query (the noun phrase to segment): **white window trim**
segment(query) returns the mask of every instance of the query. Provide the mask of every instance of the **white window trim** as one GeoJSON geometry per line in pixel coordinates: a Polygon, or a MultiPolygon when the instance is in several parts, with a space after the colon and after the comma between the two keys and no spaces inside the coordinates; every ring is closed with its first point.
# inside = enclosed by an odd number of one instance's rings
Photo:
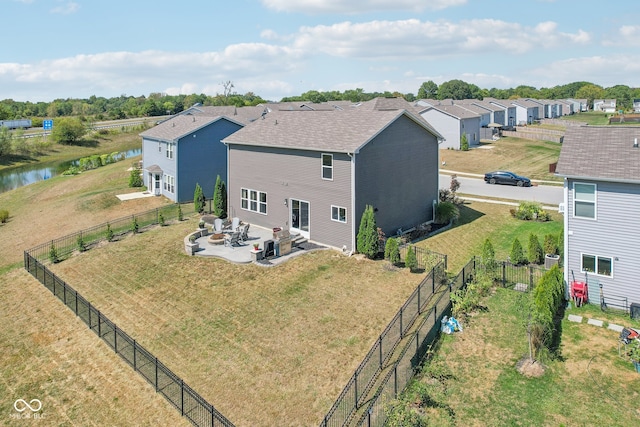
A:
{"type": "Polygon", "coordinates": [[[584,256],[589,256],[595,258],[595,267],[597,270],[598,264],[598,260],[606,258],[610,260],[611,270],[611,274],[609,275],[601,274],[596,271],[586,273],[590,274],[595,275],[600,277],[613,278],[614,272],[614,258],[609,256],[605,256],[595,255],[591,253],[580,253],[580,264],[581,270],[583,273],[587,270],[584,270],[583,261],[584,256]]]}
{"type": "Polygon", "coordinates": [[[175,194],[175,177],[171,175],[165,174],[163,175],[164,179],[164,187],[163,185],[164,190],[168,192],[168,193],[175,194]]]}
{"type": "Polygon", "coordinates": [[[331,220],[335,222],[340,222],[338,223],[346,224],[347,222],[347,208],[335,205],[331,205],[331,220]],[[344,221],[339,220],[340,216],[340,209],[344,210],[344,221]],[[334,208],[338,210],[338,219],[334,219],[333,212],[334,208]]]}
{"type": "Polygon", "coordinates": [[[593,183],[577,182],[573,182],[573,189],[572,187],[573,195],[573,201],[572,205],[573,211],[573,217],[576,218],[588,220],[597,220],[597,184],[593,183]],[[594,201],[585,200],[581,200],[576,198],[576,192],[575,188],[576,184],[581,185],[588,185],[594,187],[594,201]],[[594,214],[593,218],[589,217],[581,216],[576,215],[576,201],[581,202],[589,203],[593,203],[594,209],[594,214]]]}
{"type": "Polygon", "coordinates": [[[321,153],[321,177],[323,180],[327,180],[332,181],[333,179],[333,169],[334,161],[333,154],[327,153],[321,153]],[[331,160],[331,166],[325,166],[324,163],[324,157],[326,156],[330,156],[331,160]],[[331,172],[331,178],[325,178],[324,175],[325,168],[329,169],[331,172]]]}
{"type": "Polygon", "coordinates": [[[171,143],[167,143],[167,147],[166,156],[168,159],[173,159],[174,157],[174,149],[175,144],[171,143]]]}
{"type": "Polygon", "coordinates": [[[268,215],[268,198],[266,192],[256,190],[242,187],[241,190],[241,209],[263,215],[268,215]],[[243,197],[243,192],[247,192],[247,198],[243,197]],[[252,203],[255,203],[256,208],[252,210],[252,203]],[[263,213],[259,207],[264,206],[264,211],[263,213]],[[254,200],[252,197],[252,193],[254,193],[256,197],[254,200]],[[262,195],[264,195],[265,202],[262,202],[262,195]],[[244,201],[246,201],[246,207],[242,206],[244,201]]]}

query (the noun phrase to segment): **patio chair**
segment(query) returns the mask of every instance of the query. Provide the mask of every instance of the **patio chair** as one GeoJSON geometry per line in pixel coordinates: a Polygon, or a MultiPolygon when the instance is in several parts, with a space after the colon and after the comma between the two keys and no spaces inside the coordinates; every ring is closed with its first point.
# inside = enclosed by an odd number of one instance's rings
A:
{"type": "Polygon", "coordinates": [[[232,220],[231,230],[234,232],[238,231],[238,228],[240,224],[240,220],[238,217],[234,217],[232,220]]]}
{"type": "Polygon", "coordinates": [[[223,223],[222,219],[218,218],[217,217],[214,221],[214,231],[213,229],[214,234],[218,234],[223,233],[223,223]]]}
{"type": "Polygon", "coordinates": [[[248,240],[248,233],[250,225],[251,224],[247,223],[242,226],[241,225],[239,229],[240,235],[240,240],[243,242],[247,240],[248,240]]]}
{"type": "Polygon", "coordinates": [[[227,246],[232,247],[235,245],[239,245],[240,243],[240,237],[241,233],[236,231],[229,234],[225,235],[224,240],[224,245],[227,246]]]}

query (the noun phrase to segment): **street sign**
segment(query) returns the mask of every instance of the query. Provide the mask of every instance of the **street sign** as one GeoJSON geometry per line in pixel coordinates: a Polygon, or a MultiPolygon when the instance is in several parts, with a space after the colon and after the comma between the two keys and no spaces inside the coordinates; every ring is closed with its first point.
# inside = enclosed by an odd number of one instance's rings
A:
{"type": "Polygon", "coordinates": [[[51,119],[47,120],[43,120],[43,129],[46,130],[51,130],[53,126],[53,120],[51,119]]]}

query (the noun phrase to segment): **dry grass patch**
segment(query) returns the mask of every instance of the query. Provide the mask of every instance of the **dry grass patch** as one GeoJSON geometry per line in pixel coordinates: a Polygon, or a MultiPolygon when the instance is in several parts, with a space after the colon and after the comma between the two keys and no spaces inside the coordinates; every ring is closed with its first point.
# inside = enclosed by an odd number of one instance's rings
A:
{"type": "Polygon", "coordinates": [[[3,297],[0,301],[0,397],[0,425],[26,425],[27,420],[12,418],[19,414],[12,406],[17,399],[40,399],[43,408],[38,414],[45,418],[32,421],[39,425],[112,426],[138,425],[143,426],[156,426],[161,425],[184,426],[190,425],[179,413],[140,376],[132,373],[132,369],[48,291],[24,270],[14,270],[0,276],[0,291],[3,297]]]}
{"type": "Polygon", "coordinates": [[[494,170],[505,169],[533,179],[550,180],[561,182],[559,178],[548,172],[549,164],[558,161],[561,145],[557,143],[544,141],[535,141],[518,138],[509,137],[488,143],[482,143],[482,148],[474,148],[468,151],[452,150],[440,150],[441,160],[447,162],[443,169],[463,172],[481,174],[494,170]]]}
{"type": "Polygon", "coordinates": [[[128,188],[129,167],[131,162],[127,160],[86,172],[76,177],[59,176],[4,193],[0,194],[0,206],[10,212],[9,222],[0,225],[0,268],[19,263],[23,260],[23,251],[44,242],[108,221],[168,204],[168,200],[163,197],[156,197],[137,199],[122,202],[115,196],[118,194],[141,191],[140,189],[128,188]]]}
{"type": "Polygon", "coordinates": [[[330,250],[309,253],[272,268],[231,264],[222,260],[184,255],[182,239],[194,227],[191,220],[176,225],[156,229],[92,250],[53,266],[54,271],[179,375],[238,426],[275,425],[313,425],[318,424],[377,337],[422,277],[404,270],[393,271],[383,268],[383,263],[347,257],[330,250]]]}

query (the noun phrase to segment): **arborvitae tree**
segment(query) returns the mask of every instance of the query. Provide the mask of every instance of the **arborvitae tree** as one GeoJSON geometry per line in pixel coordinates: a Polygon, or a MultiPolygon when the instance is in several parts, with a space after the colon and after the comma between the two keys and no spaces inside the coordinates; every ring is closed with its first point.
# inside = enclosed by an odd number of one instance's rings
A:
{"type": "Polygon", "coordinates": [[[199,183],[197,183],[194,192],[194,208],[197,213],[201,213],[205,210],[204,209],[206,202],[206,198],[203,192],[203,190],[199,183]]]}
{"type": "Polygon", "coordinates": [[[529,236],[528,251],[528,258],[529,262],[537,264],[542,264],[544,261],[544,257],[543,250],[537,235],[531,232],[529,236]]]}
{"type": "Polygon", "coordinates": [[[226,186],[218,174],[216,181],[213,197],[213,211],[216,216],[222,219],[227,218],[227,201],[226,186]]]}
{"type": "Polygon", "coordinates": [[[358,235],[357,236],[357,251],[372,259],[377,255],[379,246],[378,245],[378,236],[374,210],[372,206],[366,204],[366,207],[361,218],[358,235]]]}
{"type": "Polygon", "coordinates": [[[526,264],[527,260],[524,254],[522,245],[518,238],[515,238],[513,242],[510,254],[510,259],[512,264],[517,265],[526,264]]]}
{"type": "Polygon", "coordinates": [[[83,238],[82,234],[80,233],[77,238],[76,245],[77,243],[77,248],[79,252],[84,252],[86,249],[86,245],[83,238]]]}
{"type": "Polygon", "coordinates": [[[178,211],[177,215],[178,217],[178,221],[182,221],[183,219],[183,214],[180,203],[179,205],[178,203],[178,211]]]}
{"type": "Polygon", "coordinates": [[[564,230],[561,230],[558,235],[557,242],[557,251],[558,255],[562,258],[564,253],[564,230]]]}
{"type": "Polygon", "coordinates": [[[395,265],[400,262],[400,256],[398,240],[392,237],[387,240],[385,246],[384,254],[385,258],[389,260],[391,264],[395,265]]]}
{"type": "Polygon", "coordinates": [[[129,178],[129,187],[142,187],[143,185],[143,181],[141,176],[140,173],[141,172],[139,168],[136,167],[131,170],[129,178]]]}
{"type": "Polygon", "coordinates": [[[114,236],[114,234],[111,228],[109,223],[107,223],[105,235],[106,240],[109,242],[110,242],[113,240],[114,236]]]}
{"type": "Polygon", "coordinates": [[[416,254],[414,249],[410,246],[407,247],[407,252],[405,258],[405,266],[411,270],[412,272],[416,270],[418,266],[418,264],[416,254]]]}
{"type": "Polygon", "coordinates": [[[165,220],[164,216],[161,211],[158,211],[158,224],[162,226],[165,225],[165,220]]]}
{"type": "Polygon", "coordinates": [[[460,140],[460,149],[463,151],[468,151],[469,149],[469,144],[468,139],[466,133],[463,132],[461,137],[460,140]]]}
{"type": "Polygon", "coordinates": [[[496,268],[495,251],[491,242],[489,238],[486,238],[483,244],[482,249],[482,261],[486,269],[490,270],[496,268]]]}
{"type": "Polygon", "coordinates": [[[131,230],[133,234],[136,234],[138,232],[139,228],[138,221],[137,223],[137,219],[134,215],[132,218],[131,226],[131,230]]]}
{"type": "Polygon", "coordinates": [[[59,258],[57,252],[57,250],[53,242],[52,240],[49,252],[49,258],[52,264],[53,263],[57,263],[59,262],[59,258]]]}

